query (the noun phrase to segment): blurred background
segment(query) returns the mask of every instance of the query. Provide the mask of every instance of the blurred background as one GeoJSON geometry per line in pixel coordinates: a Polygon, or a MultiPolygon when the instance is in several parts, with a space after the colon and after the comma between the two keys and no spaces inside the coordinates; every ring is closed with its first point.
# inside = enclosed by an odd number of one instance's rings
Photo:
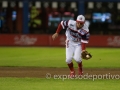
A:
{"type": "Polygon", "coordinates": [[[15,45],[20,45],[49,46],[63,46],[64,44],[65,37],[63,36],[65,31],[63,29],[60,33],[61,35],[56,42],[53,43],[51,39],[51,34],[55,33],[57,27],[61,20],[67,20],[71,19],[76,20],[77,15],[82,14],[86,17],[86,22],[89,26],[90,32],[91,33],[90,44],[87,46],[97,46],[120,47],[120,1],[118,0],[68,0],[1,0],[0,3],[0,45],[2,46],[15,45]],[[95,43],[99,41],[99,43],[95,44],[95,43]],[[41,41],[44,39],[45,42],[41,41]],[[43,42],[42,44],[39,42],[43,42]]]}

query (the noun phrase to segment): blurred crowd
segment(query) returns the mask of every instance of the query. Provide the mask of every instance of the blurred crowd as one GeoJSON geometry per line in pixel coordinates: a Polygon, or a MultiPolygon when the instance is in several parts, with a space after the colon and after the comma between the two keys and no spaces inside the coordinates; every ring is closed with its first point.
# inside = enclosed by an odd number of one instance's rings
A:
{"type": "MultiPolygon", "coordinates": [[[[35,2],[31,2],[29,7],[28,18],[28,24],[25,26],[28,26],[29,30],[29,34],[51,34],[55,32],[57,27],[61,20],[67,20],[71,19],[75,20],[79,12],[78,5],[78,3],[76,2],[72,3],[73,2],[61,2],[60,3],[57,7],[56,9],[54,4],[53,6],[55,7],[51,7],[51,2],[42,2],[41,8],[39,8],[35,6],[35,2]],[[73,4],[71,6],[71,3],[73,4]]],[[[111,7],[109,8],[105,6],[109,4],[109,3],[102,3],[104,4],[99,3],[95,3],[96,7],[92,9],[90,8],[89,7],[89,2],[85,2],[85,7],[84,12],[85,12],[84,16],[86,17],[86,20],[89,25],[90,32],[91,34],[104,35],[120,35],[120,10],[116,9],[116,7],[114,7],[117,3],[111,3],[110,2],[111,7]],[[100,6],[101,4],[101,8],[100,6]],[[112,8],[112,4],[113,6],[112,8]],[[98,4],[100,5],[97,5],[98,4]],[[98,6],[100,7],[97,7],[98,6]]],[[[3,8],[5,7],[0,7],[0,33],[3,34],[7,34],[5,33],[11,34],[15,33],[16,34],[23,34],[23,9],[18,6],[18,2],[11,2],[13,3],[7,6],[9,7],[3,8]]],[[[62,34],[64,33],[64,29],[61,33],[62,34]]]]}

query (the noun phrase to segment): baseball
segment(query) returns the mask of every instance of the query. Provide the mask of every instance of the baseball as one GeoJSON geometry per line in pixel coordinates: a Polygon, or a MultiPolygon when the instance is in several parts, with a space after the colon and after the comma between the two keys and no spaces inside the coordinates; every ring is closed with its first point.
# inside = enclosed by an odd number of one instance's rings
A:
{"type": "Polygon", "coordinates": [[[85,56],[88,58],[91,56],[87,55],[85,56]]]}

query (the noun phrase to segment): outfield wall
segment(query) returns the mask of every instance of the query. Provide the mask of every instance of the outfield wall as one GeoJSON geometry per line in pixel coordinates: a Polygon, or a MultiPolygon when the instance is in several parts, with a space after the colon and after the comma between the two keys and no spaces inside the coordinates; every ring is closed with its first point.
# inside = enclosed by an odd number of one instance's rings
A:
{"type": "MultiPolygon", "coordinates": [[[[36,34],[38,35],[33,34],[29,35],[23,35],[13,34],[15,35],[11,34],[13,35],[7,34],[1,34],[0,37],[0,46],[65,46],[65,35],[59,35],[59,37],[55,40],[54,41],[52,40],[51,35],[42,35],[36,34]]],[[[100,35],[91,35],[88,46],[91,47],[120,47],[120,36],[100,35]]]]}

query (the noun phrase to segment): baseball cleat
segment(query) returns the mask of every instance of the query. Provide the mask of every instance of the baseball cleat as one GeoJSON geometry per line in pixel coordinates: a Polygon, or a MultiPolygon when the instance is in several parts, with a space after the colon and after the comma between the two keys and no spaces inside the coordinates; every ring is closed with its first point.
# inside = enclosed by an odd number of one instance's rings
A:
{"type": "Polygon", "coordinates": [[[75,76],[75,71],[71,71],[69,76],[70,78],[74,78],[75,76]]]}

